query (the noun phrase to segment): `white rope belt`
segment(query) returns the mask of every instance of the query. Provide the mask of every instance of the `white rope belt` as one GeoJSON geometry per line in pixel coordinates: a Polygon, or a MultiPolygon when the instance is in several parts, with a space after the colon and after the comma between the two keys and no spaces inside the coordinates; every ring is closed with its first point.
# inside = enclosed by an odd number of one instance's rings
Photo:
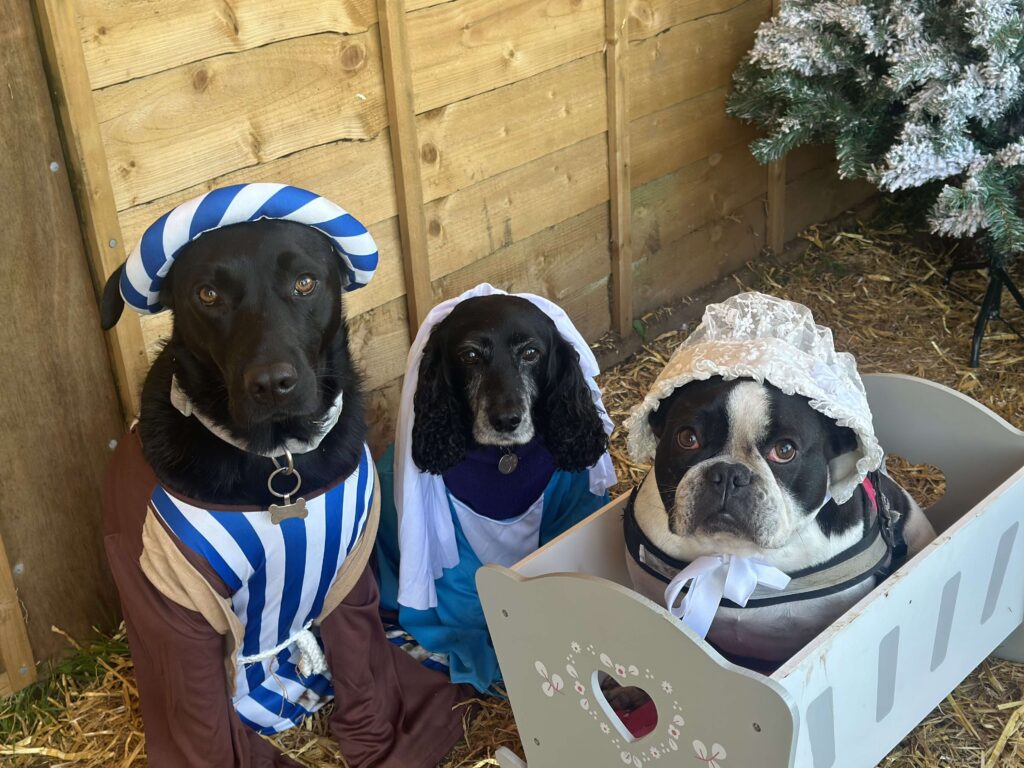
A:
{"type": "Polygon", "coordinates": [[[778,568],[746,557],[726,554],[700,557],[693,561],[673,578],[666,588],[665,593],[666,606],[673,615],[680,619],[702,638],[706,637],[723,597],[727,598],[737,605],[744,606],[759,584],[778,590],[785,589],[791,578],[778,568]],[[679,606],[675,606],[676,600],[686,584],[691,581],[691,585],[679,606]]]}
{"type": "Polygon", "coordinates": [[[319,643],[311,631],[311,621],[295,634],[276,646],[264,652],[247,656],[239,656],[238,661],[244,665],[255,663],[261,663],[275,657],[281,652],[294,644],[299,652],[299,659],[296,666],[300,674],[304,677],[316,674],[322,674],[327,671],[327,662],[319,643]]]}

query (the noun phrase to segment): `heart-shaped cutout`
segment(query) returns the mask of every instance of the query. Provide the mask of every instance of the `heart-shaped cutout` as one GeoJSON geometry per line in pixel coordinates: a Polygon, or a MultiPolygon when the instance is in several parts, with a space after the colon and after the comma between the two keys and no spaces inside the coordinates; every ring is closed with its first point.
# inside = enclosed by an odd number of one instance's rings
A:
{"type": "Polygon", "coordinates": [[[640,687],[622,685],[612,676],[600,669],[593,673],[592,686],[595,699],[613,726],[627,742],[633,742],[654,731],[658,722],[658,715],[656,706],[650,695],[640,687]]]}

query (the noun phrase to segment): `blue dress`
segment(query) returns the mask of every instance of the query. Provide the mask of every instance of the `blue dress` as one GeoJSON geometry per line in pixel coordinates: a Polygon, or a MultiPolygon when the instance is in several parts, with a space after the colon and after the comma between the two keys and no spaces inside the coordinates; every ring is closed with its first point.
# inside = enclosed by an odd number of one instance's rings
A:
{"type": "MultiPolygon", "coordinates": [[[[382,610],[397,612],[401,626],[428,651],[447,654],[451,679],[454,683],[470,683],[480,692],[487,692],[493,684],[501,681],[501,674],[476,589],[475,574],[482,564],[467,540],[449,494],[449,506],[452,516],[459,558],[457,566],[445,570],[435,584],[438,605],[433,609],[419,610],[399,605],[397,600],[399,551],[397,515],[394,499],[393,446],[379,459],[378,469],[382,500],[376,551],[382,610]]],[[[594,495],[589,491],[589,471],[571,472],[555,470],[545,489],[539,539],[542,546],[608,503],[608,494],[594,495]]]]}

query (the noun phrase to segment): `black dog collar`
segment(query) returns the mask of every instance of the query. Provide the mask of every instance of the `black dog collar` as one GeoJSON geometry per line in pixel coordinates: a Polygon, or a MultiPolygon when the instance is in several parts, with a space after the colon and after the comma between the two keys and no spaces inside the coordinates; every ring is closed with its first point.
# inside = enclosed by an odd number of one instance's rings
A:
{"type": "MultiPolygon", "coordinates": [[[[824,563],[790,573],[791,582],[784,590],[775,590],[758,587],[744,607],[724,598],[720,605],[730,608],[756,608],[824,597],[846,590],[872,577],[885,578],[898,568],[906,556],[907,546],[903,534],[904,522],[882,493],[878,473],[871,473],[866,482],[871,484],[871,493],[863,486],[857,491],[865,494],[878,513],[872,530],[861,541],[824,563]]],[[[639,527],[635,515],[635,502],[641,485],[633,490],[624,512],[624,533],[626,545],[631,557],[645,571],[667,585],[689,563],[673,558],[658,548],[639,527]]]]}

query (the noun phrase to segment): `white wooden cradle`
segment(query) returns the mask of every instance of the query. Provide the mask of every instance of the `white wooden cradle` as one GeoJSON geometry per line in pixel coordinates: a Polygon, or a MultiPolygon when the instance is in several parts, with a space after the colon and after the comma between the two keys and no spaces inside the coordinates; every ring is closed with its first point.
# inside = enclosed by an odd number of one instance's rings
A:
{"type": "MultiPolygon", "coordinates": [[[[490,565],[478,571],[477,584],[530,768],[594,768],[676,766],[723,768],[867,768],[874,766],[991,652],[1024,663],[1024,536],[1020,532],[1024,508],[1024,434],[970,398],[935,383],[899,374],[864,377],[878,437],[886,452],[939,467],[946,475],[947,494],[926,512],[939,534],[937,539],[779,669],[767,677],[730,664],[661,607],[633,592],[625,569],[621,514],[627,496],[621,497],[511,569],[490,565]],[[659,720],[653,732],[635,741],[612,713],[596,683],[602,670],[624,685],[642,687],[655,701],[659,720]]],[[[504,748],[497,755],[502,768],[523,768],[524,762],[504,748]]]]}

